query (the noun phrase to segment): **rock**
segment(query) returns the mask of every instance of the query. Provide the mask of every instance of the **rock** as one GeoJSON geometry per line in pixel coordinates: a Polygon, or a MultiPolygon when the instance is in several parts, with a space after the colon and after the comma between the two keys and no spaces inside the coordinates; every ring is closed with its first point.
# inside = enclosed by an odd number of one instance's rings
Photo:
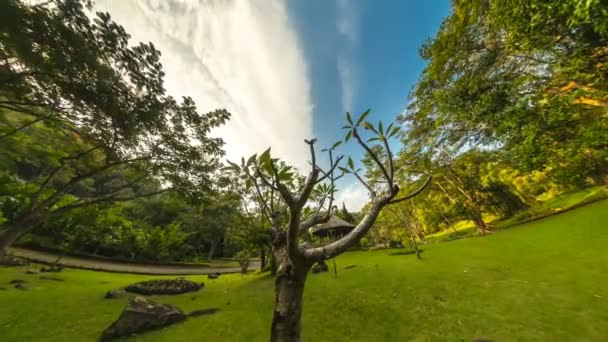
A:
{"type": "Polygon", "coordinates": [[[218,308],[206,308],[208,309],[203,309],[195,310],[189,313],[188,316],[191,317],[195,317],[199,316],[208,315],[216,313],[221,310],[218,308]]]}
{"type": "Polygon", "coordinates": [[[105,299],[114,299],[123,297],[127,295],[127,292],[124,290],[120,289],[117,289],[113,290],[108,290],[104,296],[105,299]]]}
{"type": "Polygon", "coordinates": [[[347,269],[351,269],[356,267],[356,265],[350,265],[343,268],[347,269]]]}
{"type": "Polygon", "coordinates": [[[42,267],[40,270],[40,272],[61,272],[63,268],[60,266],[50,266],[48,267],[42,267]]]}
{"type": "Polygon", "coordinates": [[[15,285],[14,288],[22,290],[29,290],[30,286],[25,283],[19,283],[15,285]]]}
{"type": "Polygon", "coordinates": [[[160,328],[166,326],[185,320],[187,317],[182,310],[172,305],[159,303],[137,296],[135,296],[127,305],[117,320],[110,325],[102,334],[100,340],[105,341],[119,337],[125,336],[160,328]]]}
{"type": "Polygon", "coordinates": [[[25,274],[38,274],[39,272],[33,269],[29,269],[25,271],[25,274]]]}
{"type": "Polygon", "coordinates": [[[219,278],[221,274],[217,272],[213,273],[208,274],[208,279],[215,279],[219,278]]]}
{"type": "Polygon", "coordinates": [[[40,276],[39,279],[46,280],[58,281],[63,282],[64,280],[64,279],[56,277],[48,276],[40,276]]]}
{"type": "Polygon", "coordinates": [[[311,272],[313,273],[328,272],[328,267],[325,263],[324,261],[320,261],[312,267],[311,272]]]}
{"type": "Polygon", "coordinates": [[[145,281],[133,284],[126,287],[126,291],[134,293],[147,295],[154,294],[179,294],[189,292],[197,291],[202,288],[205,284],[198,284],[189,280],[181,278],[171,279],[153,280],[145,281]]]}
{"type": "Polygon", "coordinates": [[[24,280],[19,279],[15,279],[13,280],[12,280],[8,283],[11,284],[22,284],[27,282],[24,280]]]}
{"type": "Polygon", "coordinates": [[[16,257],[12,257],[8,256],[6,257],[0,258],[0,265],[7,266],[24,266],[29,264],[28,260],[16,257]]]}

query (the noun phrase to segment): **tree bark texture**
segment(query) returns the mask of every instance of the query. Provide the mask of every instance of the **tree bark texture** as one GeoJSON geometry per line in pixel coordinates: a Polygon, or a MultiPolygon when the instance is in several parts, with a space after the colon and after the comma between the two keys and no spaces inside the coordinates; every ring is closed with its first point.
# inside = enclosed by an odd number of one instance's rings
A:
{"type": "Polygon", "coordinates": [[[24,234],[28,232],[34,228],[36,222],[34,215],[24,215],[19,218],[13,223],[5,226],[5,230],[0,237],[0,258],[5,257],[8,253],[8,248],[15,242],[24,234]]]}
{"type": "Polygon", "coordinates": [[[284,235],[275,239],[273,254],[278,267],[275,283],[275,302],[274,311],[271,329],[271,342],[300,342],[301,320],[303,301],[303,295],[306,278],[312,264],[303,258],[292,260],[289,255],[284,235]]]}

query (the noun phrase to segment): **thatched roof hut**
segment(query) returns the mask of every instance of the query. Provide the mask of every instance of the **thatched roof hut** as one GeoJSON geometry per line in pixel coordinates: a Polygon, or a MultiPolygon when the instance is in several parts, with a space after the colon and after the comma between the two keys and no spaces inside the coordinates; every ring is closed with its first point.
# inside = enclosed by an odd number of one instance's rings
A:
{"type": "Polygon", "coordinates": [[[311,228],[310,232],[314,235],[319,237],[323,237],[338,238],[343,236],[347,234],[354,229],[355,225],[352,224],[342,219],[336,215],[332,214],[327,222],[322,224],[317,225],[311,228]]]}

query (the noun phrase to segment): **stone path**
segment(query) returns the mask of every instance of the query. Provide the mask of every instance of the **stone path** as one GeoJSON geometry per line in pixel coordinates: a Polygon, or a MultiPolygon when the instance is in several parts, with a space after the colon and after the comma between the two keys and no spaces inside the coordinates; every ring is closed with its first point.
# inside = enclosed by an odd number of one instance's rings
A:
{"type": "MultiPolygon", "coordinates": [[[[240,272],[240,267],[227,267],[215,266],[207,267],[203,266],[155,265],[140,264],[117,262],[109,260],[102,260],[90,258],[69,256],[63,256],[59,262],[59,264],[65,267],[70,267],[111,272],[161,275],[189,275],[219,273],[235,273],[240,272]]],[[[52,253],[43,252],[20,248],[11,248],[10,252],[12,255],[43,263],[55,263],[59,256],[52,253]]],[[[253,260],[248,270],[253,271],[259,269],[259,262],[253,260]]]]}

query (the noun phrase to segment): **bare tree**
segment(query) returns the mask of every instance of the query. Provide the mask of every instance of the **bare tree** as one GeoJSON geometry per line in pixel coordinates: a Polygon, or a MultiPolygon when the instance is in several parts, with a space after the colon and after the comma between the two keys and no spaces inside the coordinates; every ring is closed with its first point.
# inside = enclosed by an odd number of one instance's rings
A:
{"type": "Polygon", "coordinates": [[[384,181],[382,189],[372,189],[359,174],[350,157],[345,168],[339,165],[344,156],[334,156],[334,151],[343,141],[338,142],[328,149],[329,166],[325,171],[318,165],[314,146],[316,139],[304,141],[309,145],[311,170],[306,178],[297,178],[292,167],[278,164],[278,159],[271,158],[269,149],[259,156],[255,155],[238,165],[232,162],[228,168],[237,172],[248,179],[250,185],[257,193],[267,218],[271,222],[273,238],[273,255],[278,266],[275,284],[275,303],[271,331],[271,342],[295,342],[300,340],[300,324],[304,286],[309,271],[314,263],[339,255],[358,242],[369,231],[382,209],[388,205],[409,199],[420,193],[430,182],[430,177],[416,190],[398,199],[399,187],[395,181],[393,159],[387,140],[395,135],[400,129],[390,124],[385,131],[381,122],[377,128],[364,120],[369,113],[369,109],[355,123],[347,112],[346,143],[352,138],[368,153],[382,173],[384,181]],[[312,247],[304,243],[300,243],[300,238],[312,227],[329,219],[336,189],[335,181],[348,173],[353,174],[370,192],[371,202],[363,218],[350,233],[337,240],[320,247],[312,247]],[[369,141],[379,141],[383,143],[387,157],[383,162],[368,146],[369,141]],[[280,197],[280,202],[263,194],[262,187],[272,188],[280,197]],[[361,126],[373,135],[365,142],[359,131],[361,126]],[[340,175],[335,174],[337,169],[342,171],[340,175]],[[316,191],[315,200],[310,196],[316,191]]]}

